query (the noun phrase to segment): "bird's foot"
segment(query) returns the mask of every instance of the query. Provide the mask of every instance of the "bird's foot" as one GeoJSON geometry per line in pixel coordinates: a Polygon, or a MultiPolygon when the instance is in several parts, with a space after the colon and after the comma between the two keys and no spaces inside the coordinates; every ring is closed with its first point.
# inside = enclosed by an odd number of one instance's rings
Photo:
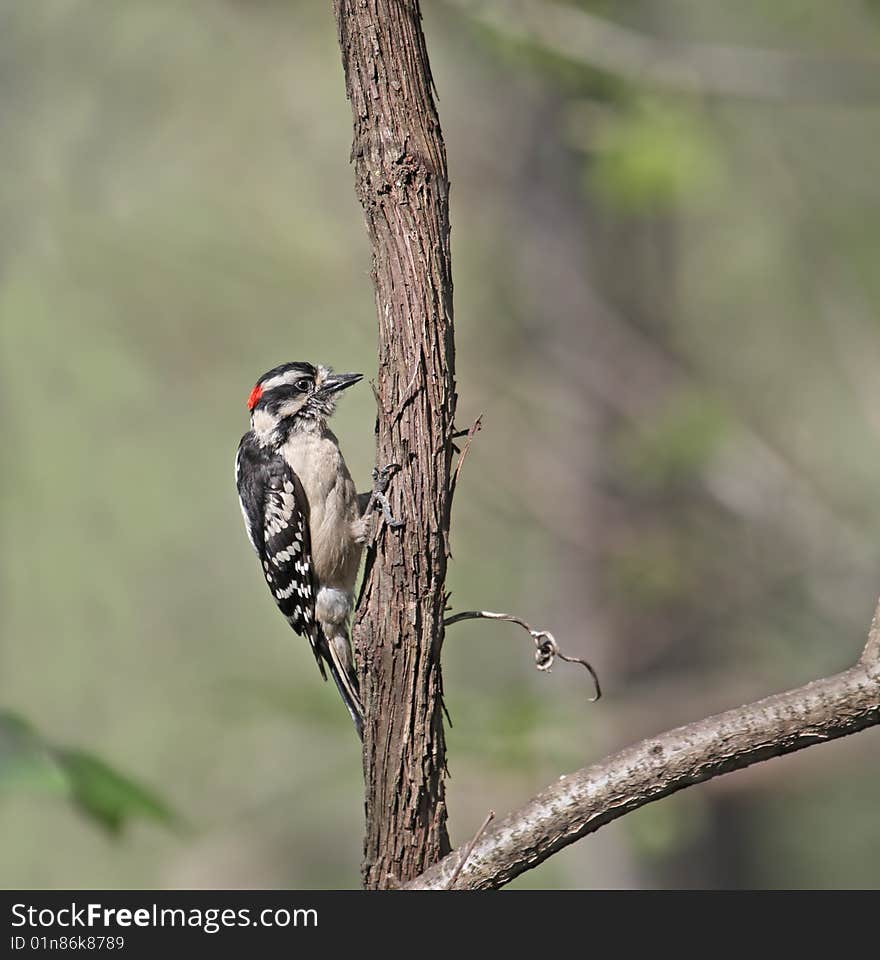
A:
{"type": "Polygon", "coordinates": [[[404,521],[396,519],[392,512],[386,495],[392,476],[402,468],[396,463],[392,463],[380,468],[373,468],[372,474],[373,484],[373,489],[368,506],[368,513],[377,503],[382,511],[383,516],[387,524],[394,530],[404,526],[404,521]]]}

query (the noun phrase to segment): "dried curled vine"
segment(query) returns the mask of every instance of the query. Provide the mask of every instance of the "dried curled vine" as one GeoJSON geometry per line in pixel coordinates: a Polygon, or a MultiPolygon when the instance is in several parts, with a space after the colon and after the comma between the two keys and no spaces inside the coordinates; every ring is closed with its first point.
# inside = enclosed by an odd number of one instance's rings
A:
{"type": "Polygon", "coordinates": [[[536,646],[535,655],[536,666],[539,671],[549,672],[557,658],[569,663],[577,663],[584,667],[591,676],[594,687],[594,695],[590,698],[590,702],[597,702],[601,696],[601,688],[598,676],[595,670],[587,660],[569,655],[562,652],[553,634],[544,630],[535,630],[527,623],[515,615],[483,611],[464,611],[444,619],[444,626],[449,626],[462,621],[472,619],[487,619],[511,622],[523,627],[531,636],[536,646]]]}

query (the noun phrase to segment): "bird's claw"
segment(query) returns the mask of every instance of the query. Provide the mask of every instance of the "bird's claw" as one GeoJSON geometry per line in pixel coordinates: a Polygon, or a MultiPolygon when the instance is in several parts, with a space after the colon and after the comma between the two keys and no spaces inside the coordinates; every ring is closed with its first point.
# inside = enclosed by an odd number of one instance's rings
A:
{"type": "Polygon", "coordinates": [[[384,519],[390,528],[397,529],[405,525],[404,521],[396,519],[393,515],[386,495],[391,479],[401,468],[398,463],[392,463],[380,468],[374,467],[372,471],[373,487],[371,501],[373,505],[377,504],[381,507],[384,519]]]}
{"type": "Polygon", "coordinates": [[[401,469],[400,464],[395,463],[391,463],[381,468],[374,467],[372,471],[373,491],[379,494],[386,494],[392,476],[401,469]]]}

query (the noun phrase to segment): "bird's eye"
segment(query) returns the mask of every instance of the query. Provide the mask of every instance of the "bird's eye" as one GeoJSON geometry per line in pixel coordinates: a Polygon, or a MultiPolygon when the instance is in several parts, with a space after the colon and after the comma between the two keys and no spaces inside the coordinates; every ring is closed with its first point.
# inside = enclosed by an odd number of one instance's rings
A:
{"type": "Polygon", "coordinates": [[[304,378],[299,380],[295,383],[295,387],[302,392],[308,392],[312,384],[310,379],[304,378]]]}

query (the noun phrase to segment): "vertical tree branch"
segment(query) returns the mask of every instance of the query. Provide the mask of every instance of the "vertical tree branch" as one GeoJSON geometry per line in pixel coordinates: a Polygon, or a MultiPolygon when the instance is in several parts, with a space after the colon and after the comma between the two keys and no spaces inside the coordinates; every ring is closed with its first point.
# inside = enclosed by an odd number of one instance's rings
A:
{"type": "Polygon", "coordinates": [[[366,800],[364,886],[380,889],[414,877],[449,851],[444,794],[445,750],[440,662],[449,520],[452,438],[455,408],[453,327],[446,156],[435,104],[418,0],[334,0],[347,92],[353,111],[356,191],[362,204],[373,254],[373,275],[379,324],[377,462],[401,464],[390,492],[395,514],[406,521],[403,531],[392,531],[383,523],[369,556],[354,628],[366,712],[364,758],[366,800]]]}

